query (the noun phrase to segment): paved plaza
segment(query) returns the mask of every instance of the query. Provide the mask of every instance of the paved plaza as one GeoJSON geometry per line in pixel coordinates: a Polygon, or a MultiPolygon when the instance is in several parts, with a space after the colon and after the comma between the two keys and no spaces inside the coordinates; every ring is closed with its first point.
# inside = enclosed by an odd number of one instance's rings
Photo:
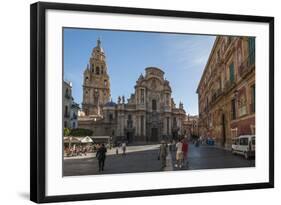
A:
{"type": "MultiPolygon", "coordinates": [[[[159,145],[146,145],[142,146],[128,146],[126,155],[122,155],[120,148],[119,153],[120,154],[116,155],[116,149],[107,150],[108,152],[105,163],[105,170],[102,172],[98,172],[98,161],[93,153],[86,156],[73,158],[66,158],[64,161],[64,176],[90,175],[99,174],[113,174],[126,173],[149,172],[155,172],[162,171],[160,160],[158,161],[159,145]]],[[[190,143],[189,148],[188,166],[182,167],[181,169],[175,167],[175,152],[170,150],[167,159],[167,166],[163,171],[182,170],[211,169],[226,168],[255,167],[255,159],[245,160],[242,156],[234,155],[230,152],[214,146],[204,145],[197,147],[190,143]]]]}

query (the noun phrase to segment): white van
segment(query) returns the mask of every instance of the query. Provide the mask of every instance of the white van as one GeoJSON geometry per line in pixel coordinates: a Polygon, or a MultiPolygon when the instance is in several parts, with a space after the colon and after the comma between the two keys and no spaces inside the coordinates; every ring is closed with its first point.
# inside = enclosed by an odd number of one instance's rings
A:
{"type": "Polygon", "coordinates": [[[234,139],[233,138],[232,149],[232,153],[235,154],[239,154],[244,155],[245,159],[249,159],[249,157],[251,157],[255,156],[255,135],[242,135],[238,137],[234,139]]]}

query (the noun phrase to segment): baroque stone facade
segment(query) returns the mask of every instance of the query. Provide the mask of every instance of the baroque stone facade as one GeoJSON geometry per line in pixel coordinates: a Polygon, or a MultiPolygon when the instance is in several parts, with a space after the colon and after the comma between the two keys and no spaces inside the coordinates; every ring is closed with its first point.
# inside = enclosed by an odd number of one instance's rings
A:
{"type": "MultiPolygon", "coordinates": [[[[107,71],[104,52],[102,52],[102,58],[94,62],[93,66],[88,66],[84,74],[83,99],[83,113],[79,118],[79,127],[93,130],[93,135],[98,136],[112,136],[114,140],[121,140],[125,139],[129,142],[144,142],[149,143],[154,142],[158,142],[162,139],[175,139],[180,135],[184,135],[183,123],[186,118],[185,111],[183,107],[183,103],[180,102],[178,108],[171,96],[172,92],[169,82],[164,77],[164,73],[161,69],[154,67],[149,67],[145,69],[145,75],[140,75],[135,85],[135,91],[125,103],[125,97],[118,97],[117,103],[109,100],[110,92],[110,86],[109,77],[107,71]],[[97,64],[100,68],[103,64],[103,74],[100,73],[97,78],[96,70],[92,71],[93,67],[96,69],[97,64]],[[98,97],[95,99],[96,91],[98,97]]],[[[95,58],[96,50],[102,50],[99,41],[98,46],[95,48],[90,61],[95,58]]]]}
{"type": "Polygon", "coordinates": [[[229,148],[234,137],[245,134],[255,134],[255,37],[242,37],[218,36],[216,39],[204,71],[197,89],[199,106],[199,135],[207,137],[211,137],[215,139],[216,143],[224,147],[229,148]]]}

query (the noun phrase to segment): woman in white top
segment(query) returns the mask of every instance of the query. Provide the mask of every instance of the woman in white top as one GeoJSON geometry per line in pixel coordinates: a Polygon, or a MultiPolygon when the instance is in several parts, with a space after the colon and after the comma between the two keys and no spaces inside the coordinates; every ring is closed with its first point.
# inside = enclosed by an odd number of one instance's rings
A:
{"type": "Polygon", "coordinates": [[[183,142],[182,144],[181,140],[179,140],[176,145],[176,162],[175,167],[177,167],[181,168],[183,163],[183,155],[182,148],[183,142]]]}

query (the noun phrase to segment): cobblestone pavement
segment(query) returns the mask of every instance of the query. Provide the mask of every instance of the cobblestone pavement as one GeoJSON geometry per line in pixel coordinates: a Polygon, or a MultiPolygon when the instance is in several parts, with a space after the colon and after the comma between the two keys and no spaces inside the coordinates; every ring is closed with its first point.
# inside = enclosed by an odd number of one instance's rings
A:
{"type": "MultiPolygon", "coordinates": [[[[158,159],[158,146],[152,145],[148,145],[141,148],[134,147],[131,152],[127,153],[124,157],[122,154],[117,155],[111,154],[107,156],[105,164],[105,170],[102,172],[98,172],[98,162],[96,157],[80,159],[70,159],[64,160],[64,176],[86,175],[103,174],[133,173],[140,172],[149,172],[162,171],[160,162],[158,159]]],[[[211,169],[224,168],[228,168],[251,167],[255,166],[255,160],[246,160],[241,156],[232,154],[228,151],[214,147],[215,146],[204,145],[197,147],[189,145],[188,166],[182,167],[181,169],[175,167],[175,152],[171,151],[167,157],[167,166],[163,171],[182,170],[211,169]]],[[[130,147],[128,147],[129,151],[130,147]]]]}
{"type": "MultiPolygon", "coordinates": [[[[210,169],[229,168],[250,167],[254,167],[255,165],[255,159],[253,158],[250,160],[246,160],[243,156],[239,155],[234,155],[229,151],[223,149],[208,145],[202,145],[198,147],[196,147],[193,145],[189,145],[188,162],[182,169],[192,170],[203,169],[210,169]]],[[[180,170],[180,168],[176,168],[175,165],[175,152],[172,152],[173,170],[180,170]]]]}

